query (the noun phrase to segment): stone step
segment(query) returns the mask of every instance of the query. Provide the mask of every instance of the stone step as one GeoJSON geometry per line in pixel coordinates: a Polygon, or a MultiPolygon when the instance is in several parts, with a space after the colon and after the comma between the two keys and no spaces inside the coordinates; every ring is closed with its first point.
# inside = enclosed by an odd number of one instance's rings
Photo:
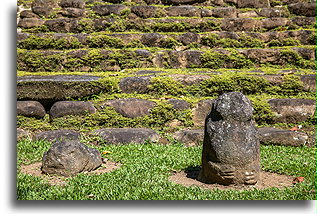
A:
{"type": "Polygon", "coordinates": [[[24,18],[19,21],[18,26],[24,32],[47,32],[70,33],[74,33],[113,32],[141,31],[142,32],[199,32],[222,31],[240,32],[244,31],[257,32],[265,32],[275,30],[281,31],[290,30],[294,30],[302,28],[314,29],[315,22],[315,17],[306,17],[298,16],[293,18],[289,18],[277,17],[260,19],[256,17],[254,18],[201,18],[189,17],[171,18],[131,19],[109,18],[108,17],[102,18],[61,18],[46,20],[35,18],[24,18]]]}
{"type": "MultiPolygon", "coordinates": [[[[302,147],[300,146],[315,147],[315,141],[314,136],[312,136],[303,131],[299,130],[300,131],[294,131],[288,130],[269,127],[261,127],[263,128],[258,128],[259,136],[260,143],[264,145],[278,145],[289,146],[302,147]]],[[[177,140],[187,146],[198,146],[202,144],[204,137],[204,129],[195,129],[193,130],[182,130],[175,132],[172,136],[177,140]]]]}
{"type": "Polygon", "coordinates": [[[194,33],[190,32],[178,34],[180,33],[167,34],[159,33],[102,33],[96,35],[86,34],[48,33],[40,33],[36,34],[24,33],[17,33],[18,48],[25,49],[62,49],[91,48],[103,48],[107,47],[112,48],[132,48],[157,47],[170,49],[194,47],[197,48],[205,47],[216,48],[256,48],[292,46],[305,45],[315,45],[315,32],[311,30],[299,30],[297,31],[276,31],[261,33],[242,32],[238,33],[232,32],[222,32],[194,33]]]}
{"type": "MultiPolygon", "coordinates": [[[[122,4],[121,2],[111,2],[115,4],[97,2],[97,4],[93,2],[86,4],[82,1],[81,3],[62,3],[62,5],[48,5],[53,2],[36,0],[29,10],[25,10],[17,14],[22,18],[20,25],[28,19],[33,18],[45,17],[48,18],[60,18],[67,17],[76,18],[81,17],[92,18],[98,16],[112,16],[114,15],[131,18],[148,18],[171,17],[213,17],[217,18],[260,17],[287,17],[291,15],[306,16],[315,17],[315,4],[302,2],[290,4],[286,6],[277,5],[271,7],[268,1],[260,1],[240,0],[235,4],[230,5],[218,2],[218,4],[211,4],[206,2],[205,5],[184,5],[173,2],[173,0],[164,0],[165,6],[159,4],[163,2],[151,2],[149,6],[140,2],[136,2],[136,5],[130,6],[131,3],[122,4]]],[[[187,0],[188,3],[193,0],[187,0]]],[[[229,2],[234,3],[235,1],[229,2]]]]}
{"type": "MultiPolygon", "coordinates": [[[[158,142],[165,142],[170,143],[161,135],[160,135],[155,131],[151,129],[139,128],[110,128],[106,129],[103,129],[91,131],[88,136],[99,136],[103,142],[107,144],[126,144],[135,143],[158,142]]],[[[312,147],[316,146],[314,137],[301,130],[297,131],[294,131],[269,127],[258,128],[260,143],[264,145],[278,145],[299,147],[303,146],[312,147]]],[[[42,131],[31,134],[23,129],[17,128],[18,140],[25,138],[30,137],[34,140],[45,140],[53,142],[64,140],[79,140],[85,136],[87,136],[87,134],[72,130],[60,130],[42,131]]],[[[171,137],[186,146],[201,146],[204,138],[204,129],[184,129],[173,133],[172,132],[171,137]]]]}
{"type": "Polygon", "coordinates": [[[276,49],[272,48],[262,49],[238,49],[234,50],[216,49],[182,50],[184,51],[165,50],[157,51],[145,48],[141,49],[126,49],[122,50],[112,49],[83,49],[59,51],[47,50],[30,50],[18,49],[17,60],[17,69],[20,71],[37,72],[59,72],[63,71],[67,72],[80,71],[86,72],[91,71],[117,71],[129,68],[147,68],[151,67],[168,68],[209,68],[213,69],[222,68],[234,68],[236,69],[258,67],[264,65],[282,66],[315,69],[315,48],[296,48],[280,48],[276,49]]]}
{"type": "MultiPolygon", "coordinates": [[[[107,91],[111,85],[111,81],[108,82],[97,76],[80,75],[54,75],[50,76],[22,76],[17,78],[17,99],[21,101],[26,100],[33,100],[41,102],[44,106],[47,111],[54,102],[70,99],[82,98],[83,97],[88,97],[92,95],[100,93],[102,91],[107,91]]],[[[28,105],[22,108],[22,102],[21,104],[21,110],[23,113],[23,109],[29,109],[28,105]]],[[[39,117],[44,116],[41,114],[39,114],[39,117]]]]}
{"type": "MultiPolygon", "coordinates": [[[[75,75],[26,76],[18,77],[17,82],[17,99],[21,101],[26,100],[34,100],[39,101],[45,106],[46,111],[56,102],[71,99],[83,98],[96,95],[102,92],[111,94],[119,92],[129,94],[151,94],[154,96],[172,95],[177,96],[187,95],[194,96],[205,96],[218,95],[224,92],[233,91],[240,91],[247,94],[265,93],[274,95],[277,94],[286,96],[304,93],[314,93],[316,88],[315,74],[301,74],[301,71],[296,71],[282,70],[274,74],[265,74],[260,70],[247,73],[239,73],[239,70],[235,70],[224,73],[218,73],[214,71],[204,71],[200,74],[195,73],[181,74],[169,74],[165,71],[154,71],[140,70],[125,77],[102,77],[83,75],[79,76],[75,75]],[[226,88],[218,87],[230,81],[230,85],[226,88]],[[213,89],[209,88],[213,85],[213,89]]],[[[37,108],[34,102],[24,106],[21,102],[21,107],[18,111],[24,112],[24,109],[35,108],[34,113],[39,112],[36,117],[43,117],[41,108],[37,108]]],[[[114,102],[109,102],[107,106],[113,106],[120,105],[114,102]]]]}
{"type": "MultiPolygon", "coordinates": [[[[186,119],[192,121],[192,126],[203,126],[206,116],[211,110],[213,102],[213,99],[202,99],[195,103],[189,103],[185,100],[181,98],[177,99],[174,98],[150,100],[137,98],[131,98],[106,100],[95,108],[92,103],[88,102],[70,101],[59,101],[53,104],[51,108],[47,110],[52,121],[56,119],[71,115],[84,115],[100,113],[107,109],[113,109],[116,113],[124,118],[131,118],[137,120],[144,117],[162,113],[156,111],[169,111],[174,112],[177,116],[174,118],[166,118],[166,126],[173,126],[177,123],[182,124],[178,117],[178,116],[183,115],[175,112],[191,113],[191,117],[186,119]],[[171,106],[161,106],[161,104],[169,105],[171,106]]],[[[251,99],[254,104],[256,122],[277,123],[299,123],[311,118],[315,115],[316,102],[315,100],[307,99],[276,99],[262,100],[260,105],[257,100],[251,99]],[[268,114],[265,116],[261,115],[268,114]]],[[[24,108],[35,102],[33,98],[33,101],[19,101],[17,106],[18,114],[25,117],[35,117],[40,118],[45,116],[45,112],[38,116],[34,113],[38,109],[42,110],[41,104],[37,103],[37,108],[24,108]]]]}

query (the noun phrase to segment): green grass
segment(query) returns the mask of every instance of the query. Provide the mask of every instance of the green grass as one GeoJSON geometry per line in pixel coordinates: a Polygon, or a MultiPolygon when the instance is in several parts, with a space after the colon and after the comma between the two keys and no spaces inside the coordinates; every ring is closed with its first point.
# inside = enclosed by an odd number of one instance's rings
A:
{"type": "MultiPolygon", "coordinates": [[[[281,189],[273,188],[262,190],[239,191],[233,190],[206,190],[196,187],[187,187],[169,182],[168,177],[172,171],[179,171],[184,170],[189,167],[195,167],[200,165],[201,157],[201,147],[185,147],[179,143],[175,143],[170,145],[162,145],[151,143],[146,144],[114,145],[107,145],[93,146],[101,152],[107,150],[113,152],[105,156],[111,160],[120,162],[122,167],[112,172],[100,175],[86,175],[82,173],[72,178],[68,178],[66,186],[51,186],[45,181],[39,178],[23,174],[18,171],[17,182],[17,195],[18,200],[313,200],[315,197],[315,150],[311,148],[299,147],[298,148],[278,146],[261,146],[261,163],[264,170],[286,174],[294,176],[301,176],[305,177],[305,181],[290,188],[281,189]]],[[[17,143],[18,164],[35,162],[41,160],[41,154],[48,149],[50,143],[43,141],[33,142],[29,140],[22,140],[17,143]]]]}

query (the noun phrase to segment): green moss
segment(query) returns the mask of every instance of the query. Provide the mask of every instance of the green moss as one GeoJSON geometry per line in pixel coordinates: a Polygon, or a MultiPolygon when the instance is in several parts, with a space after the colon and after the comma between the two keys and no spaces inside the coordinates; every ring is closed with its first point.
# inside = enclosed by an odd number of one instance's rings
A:
{"type": "Polygon", "coordinates": [[[107,48],[105,47],[114,48],[122,48],[124,45],[123,41],[120,39],[115,37],[104,35],[100,35],[96,36],[88,36],[87,39],[88,46],[91,48],[107,48]]]}
{"type": "Polygon", "coordinates": [[[94,21],[92,19],[88,18],[83,18],[78,21],[78,25],[77,29],[79,32],[83,32],[90,33],[95,31],[96,30],[94,25],[94,21]]]}
{"type": "Polygon", "coordinates": [[[285,38],[287,39],[271,40],[270,43],[269,41],[267,45],[270,47],[277,46],[296,46],[300,45],[300,41],[298,40],[296,40],[292,38],[285,38]]]}
{"type": "Polygon", "coordinates": [[[192,26],[190,30],[192,32],[198,32],[215,31],[221,31],[220,23],[215,21],[209,20],[207,21],[201,22],[196,25],[192,26]]]}
{"type": "Polygon", "coordinates": [[[151,78],[151,82],[149,86],[148,87],[150,91],[151,94],[160,95],[181,95],[186,93],[186,91],[184,89],[184,85],[175,80],[170,77],[164,76],[158,76],[160,77],[155,77],[151,78]]]}
{"type": "Polygon", "coordinates": [[[55,118],[50,122],[46,120],[36,125],[25,123],[19,123],[20,127],[29,130],[33,130],[30,126],[34,127],[34,131],[42,125],[43,129],[41,130],[58,129],[70,129],[84,131],[89,131],[102,128],[113,127],[121,128],[126,127],[136,128],[143,127],[153,128],[159,130],[169,130],[166,126],[169,122],[176,119],[182,122],[184,126],[192,126],[192,114],[190,110],[179,111],[173,108],[173,106],[165,101],[161,101],[150,110],[150,114],[142,117],[131,118],[125,117],[118,113],[111,107],[104,107],[102,108],[97,106],[98,110],[96,114],[74,115],[70,115],[59,118],[55,118]]]}
{"type": "Polygon", "coordinates": [[[26,28],[22,29],[22,32],[33,33],[45,33],[50,31],[48,27],[46,25],[43,25],[35,27],[24,29],[26,28]]]}
{"type": "Polygon", "coordinates": [[[42,119],[38,119],[31,117],[17,116],[17,126],[18,128],[22,128],[27,131],[43,131],[52,130],[52,127],[50,123],[49,122],[49,116],[47,115],[42,119]]]}
{"type": "Polygon", "coordinates": [[[159,42],[159,46],[163,48],[174,49],[176,47],[181,45],[181,43],[173,38],[172,37],[168,37],[164,39],[159,42]]]}
{"type": "Polygon", "coordinates": [[[150,27],[156,32],[182,32],[187,31],[191,28],[190,24],[189,24],[185,22],[169,22],[165,23],[155,23],[150,27]]]}
{"type": "Polygon", "coordinates": [[[143,48],[146,46],[139,40],[133,40],[131,41],[124,46],[127,48],[143,48]]]}
{"type": "Polygon", "coordinates": [[[202,37],[201,42],[204,45],[206,45],[210,47],[214,47],[233,48],[263,48],[264,46],[264,42],[261,40],[253,38],[244,34],[240,35],[239,39],[237,40],[228,38],[224,38],[220,39],[220,36],[216,34],[209,34],[208,36],[202,37]]]}
{"type": "Polygon", "coordinates": [[[238,74],[228,74],[226,75],[215,75],[208,79],[202,82],[198,85],[192,87],[191,92],[192,93],[199,96],[215,96],[223,94],[228,92],[237,91],[246,94],[259,94],[264,92],[266,88],[270,85],[268,81],[260,77],[254,76],[249,76],[238,74]]]}
{"type": "Polygon", "coordinates": [[[253,98],[249,98],[252,103],[252,106],[254,110],[253,114],[253,118],[259,126],[264,126],[268,124],[272,124],[275,118],[275,116],[271,109],[271,107],[269,103],[264,99],[258,98],[259,97],[255,97],[253,98]]]}
{"type": "Polygon", "coordinates": [[[62,69],[63,53],[55,53],[45,56],[42,52],[38,51],[29,51],[18,49],[17,51],[18,57],[18,61],[17,66],[18,70],[25,70],[34,72],[38,72],[51,71],[49,72],[59,71],[62,69]]]}
{"type": "Polygon", "coordinates": [[[200,59],[202,63],[202,67],[217,69],[220,68],[237,68],[235,69],[251,67],[254,65],[252,61],[243,55],[234,50],[233,50],[227,54],[225,54],[215,51],[210,50],[203,53],[200,57],[200,59]]]}
{"type": "Polygon", "coordinates": [[[284,65],[285,66],[291,66],[291,65],[302,68],[308,68],[315,69],[315,64],[314,60],[306,60],[297,52],[293,50],[290,49],[280,50],[280,58],[279,60],[280,64],[284,65]]]}

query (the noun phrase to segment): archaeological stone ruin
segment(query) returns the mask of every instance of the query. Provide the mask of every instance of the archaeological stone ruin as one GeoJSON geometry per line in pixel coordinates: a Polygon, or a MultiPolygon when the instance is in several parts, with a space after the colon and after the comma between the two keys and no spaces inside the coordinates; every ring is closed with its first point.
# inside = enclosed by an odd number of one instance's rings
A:
{"type": "Polygon", "coordinates": [[[202,169],[198,177],[198,179],[206,183],[217,183],[226,185],[233,184],[256,184],[259,178],[260,166],[260,144],[257,131],[254,120],[252,119],[253,111],[251,103],[247,97],[238,92],[232,92],[222,95],[214,101],[211,111],[207,117],[205,123],[205,129],[202,156],[202,169]]]}

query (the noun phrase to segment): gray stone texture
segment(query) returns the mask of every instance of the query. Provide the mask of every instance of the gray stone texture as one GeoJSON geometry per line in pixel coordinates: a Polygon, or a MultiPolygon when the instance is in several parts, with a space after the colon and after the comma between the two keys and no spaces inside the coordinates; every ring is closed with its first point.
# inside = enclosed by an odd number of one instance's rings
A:
{"type": "Polygon", "coordinates": [[[288,5],[288,8],[291,13],[300,16],[315,17],[316,15],[316,3],[312,3],[301,2],[297,3],[296,3],[288,5]]]}
{"type": "Polygon", "coordinates": [[[41,132],[35,135],[34,134],[33,140],[47,140],[53,142],[60,141],[64,141],[69,140],[67,141],[79,140],[80,136],[80,133],[76,131],[72,130],[50,130],[52,131],[47,131],[41,132]]]}
{"type": "Polygon", "coordinates": [[[148,92],[148,86],[150,85],[150,81],[151,77],[147,76],[141,76],[139,77],[126,77],[120,80],[119,86],[123,93],[131,93],[135,92],[137,93],[144,94],[148,92]]]}
{"type": "Polygon", "coordinates": [[[111,5],[97,5],[92,7],[92,10],[97,14],[102,16],[106,16],[112,14],[112,13],[115,14],[120,15],[120,12],[125,9],[126,9],[126,6],[118,4],[115,4],[111,5]]]}
{"type": "Polygon", "coordinates": [[[28,100],[26,99],[35,100],[48,100],[57,101],[64,100],[68,98],[77,98],[87,96],[98,93],[102,91],[102,87],[100,84],[96,84],[96,81],[102,77],[91,76],[59,75],[54,75],[52,76],[23,76],[17,78],[17,98],[20,100],[28,100]]]}
{"type": "Polygon", "coordinates": [[[193,6],[173,6],[165,9],[167,15],[170,16],[174,17],[179,16],[188,17],[192,17],[197,16],[195,17],[200,17],[201,13],[199,9],[193,6]]]}
{"type": "Polygon", "coordinates": [[[182,110],[189,109],[190,107],[189,103],[183,100],[175,99],[170,99],[167,101],[168,103],[173,105],[173,109],[174,108],[178,110],[182,110]]]}
{"type": "Polygon", "coordinates": [[[259,139],[261,144],[269,145],[270,144],[274,145],[293,146],[302,146],[306,145],[307,146],[311,145],[310,139],[308,135],[305,133],[298,131],[285,130],[268,127],[258,128],[259,134],[259,139]]]}
{"type": "Polygon", "coordinates": [[[237,18],[237,10],[233,7],[218,7],[220,8],[216,8],[212,9],[212,16],[218,18],[237,18]]]}
{"type": "Polygon", "coordinates": [[[42,167],[41,169],[43,173],[50,174],[54,174],[67,177],[69,176],[73,176],[81,172],[91,171],[99,167],[102,163],[100,152],[96,149],[90,148],[83,144],[78,141],[58,141],[53,144],[48,151],[44,153],[42,161],[42,167]]]}
{"type": "Polygon", "coordinates": [[[100,136],[105,142],[107,144],[128,144],[133,143],[142,144],[148,142],[146,141],[154,142],[158,142],[160,138],[160,135],[153,130],[145,128],[109,128],[105,129],[101,129],[93,131],[92,134],[100,136]]]}
{"type": "Polygon", "coordinates": [[[81,8],[81,9],[85,7],[85,1],[83,0],[61,0],[59,4],[62,8],[81,8]]]}
{"type": "Polygon", "coordinates": [[[212,104],[214,100],[210,99],[206,99],[208,100],[202,100],[197,103],[196,106],[193,110],[193,121],[195,126],[203,126],[205,122],[206,117],[211,110],[212,106],[212,104]]]}
{"type": "Polygon", "coordinates": [[[156,14],[158,10],[158,8],[154,6],[140,5],[142,6],[135,6],[131,7],[131,12],[142,18],[151,18],[155,17],[156,14]]]}
{"type": "Polygon", "coordinates": [[[175,133],[173,135],[174,138],[182,143],[186,146],[198,146],[202,144],[204,137],[204,130],[202,129],[199,129],[195,130],[182,130],[175,133]]]}
{"type": "Polygon", "coordinates": [[[235,184],[245,184],[252,185],[258,182],[260,169],[260,144],[258,138],[258,133],[253,120],[252,121],[253,109],[251,103],[244,95],[238,92],[230,92],[219,97],[214,101],[211,112],[206,119],[205,126],[202,156],[202,169],[199,174],[198,179],[206,183],[217,183],[226,185],[235,184]]]}
{"type": "Polygon", "coordinates": [[[43,106],[40,102],[36,101],[17,101],[17,115],[19,115],[29,117],[42,118],[45,116],[46,112],[43,106]]]}
{"type": "Polygon", "coordinates": [[[314,100],[304,99],[272,99],[267,101],[270,105],[272,110],[276,117],[275,122],[286,123],[296,123],[304,121],[310,116],[312,116],[315,112],[316,104],[314,100]]]}
{"type": "Polygon", "coordinates": [[[96,112],[96,110],[92,104],[91,102],[71,101],[60,101],[55,103],[54,103],[49,112],[50,116],[51,120],[52,119],[69,115],[83,115],[88,113],[92,114],[96,112]]]}
{"type": "Polygon", "coordinates": [[[237,0],[237,7],[242,8],[265,8],[270,7],[270,1],[268,0],[237,0]]]}
{"type": "Polygon", "coordinates": [[[128,99],[123,99],[111,100],[104,103],[103,106],[110,106],[114,108],[116,112],[117,112],[126,117],[133,118],[145,116],[150,114],[150,110],[154,107],[156,103],[154,102],[142,99],[134,98],[126,98],[128,99]]]}

